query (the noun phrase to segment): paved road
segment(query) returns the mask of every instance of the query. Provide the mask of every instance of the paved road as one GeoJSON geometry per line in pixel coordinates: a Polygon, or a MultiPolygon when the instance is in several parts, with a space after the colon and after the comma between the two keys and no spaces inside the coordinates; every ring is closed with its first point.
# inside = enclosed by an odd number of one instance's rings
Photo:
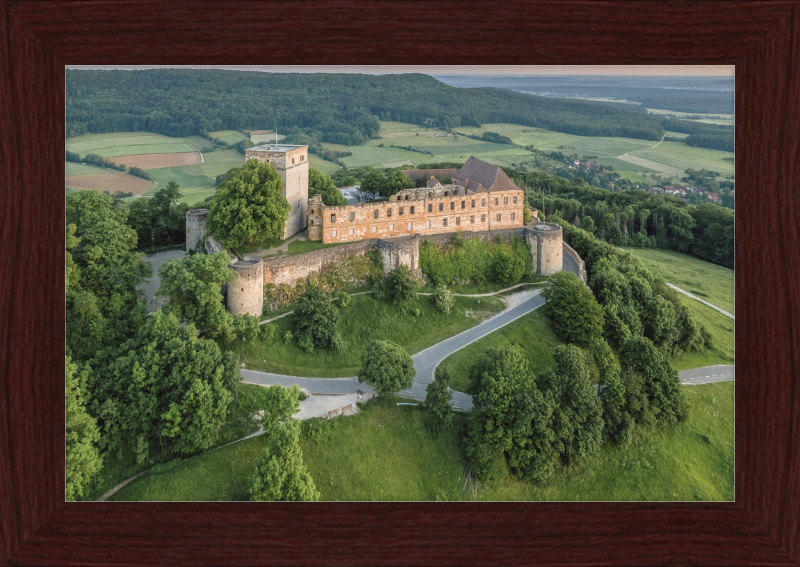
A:
{"type": "Polygon", "coordinates": [[[667,283],[668,286],[700,302],[733,319],[735,319],[734,315],[725,311],[718,307],[678,287],[672,284],[667,283]]]}
{"type": "Polygon", "coordinates": [[[680,371],[679,376],[680,382],[685,385],[695,385],[713,382],[735,380],[735,365],[716,365],[700,368],[680,371]]]}

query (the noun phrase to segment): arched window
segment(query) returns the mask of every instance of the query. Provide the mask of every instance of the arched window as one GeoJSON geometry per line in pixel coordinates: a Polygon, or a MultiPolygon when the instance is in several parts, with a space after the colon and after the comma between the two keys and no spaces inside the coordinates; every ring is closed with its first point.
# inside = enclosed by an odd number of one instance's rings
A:
{"type": "Polygon", "coordinates": [[[449,196],[449,192],[447,191],[445,191],[444,194],[444,196],[449,196]]]}

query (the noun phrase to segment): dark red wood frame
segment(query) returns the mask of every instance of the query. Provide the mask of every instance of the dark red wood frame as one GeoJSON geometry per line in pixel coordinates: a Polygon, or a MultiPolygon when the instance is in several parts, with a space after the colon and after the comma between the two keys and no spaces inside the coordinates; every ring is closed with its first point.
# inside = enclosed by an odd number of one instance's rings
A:
{"type": "Polygon", "coordinates": [[[534,563],[632,565],[676,563],[735,565],[789,565],[799,563],[800,473],[800,325],[800,194],[797,190],[800,158],[800,55],[798,1],[744,2],[478,2],[474,1],[380,2],[282,0],[278,2],[60,1],[10,1],[2,3],[1,137],[0,251],[0,562],[17,565],[130,564],[487,564],[534,563]],[[737,264],[736,503],[668,503],[503,503],[139,504],[63,503],[63,286],[64,64],[736,64],[737,92],[737,264]]]}

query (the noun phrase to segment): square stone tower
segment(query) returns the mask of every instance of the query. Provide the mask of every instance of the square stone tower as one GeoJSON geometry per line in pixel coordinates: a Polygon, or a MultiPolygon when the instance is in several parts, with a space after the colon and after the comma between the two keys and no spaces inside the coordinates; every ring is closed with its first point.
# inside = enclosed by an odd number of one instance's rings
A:
{"type": "Polygon", "coordinates": [[[309,163],[308,158],[308,146],[275,144],[266,144],[245,149],[245,160],[255,159],[259,161],[269,163],[276,168],[283,182],[283,195],[292,207],[284,227],[283,239],[287,238],[304,230],[307,225],[309,163]]]}

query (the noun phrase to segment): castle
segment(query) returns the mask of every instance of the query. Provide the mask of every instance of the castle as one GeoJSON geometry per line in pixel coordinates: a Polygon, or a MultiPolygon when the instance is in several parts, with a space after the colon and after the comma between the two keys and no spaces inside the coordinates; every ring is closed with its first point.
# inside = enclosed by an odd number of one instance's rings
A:
{"type": "MultiPolygon", "coordinates": [[[[459,170],[436,170],[437,175],[449,174],[453,182],[442,184],[431,175],[424,187],[402,190],[385,201],[326,207],[318,194],[308,199],[308,146],[266,144],[245,150],[245,160],[255,159],[275,166],[284,182],[283,195],[292,206],[281,237],[286,239],[308,228],[308,239],[343,245],[292,256],[262,257],[255,255],[232,259],[230,266],[237,272],[236,281],[228,285],[227,307],[232,313],[260,316],[263,308],[263,286],[270,283],[290,285],[335,261],[351,255],[362,255],[373,249],[379,250],[386,273],[401,263],[418,269],[420,241],[448,242],[458,230],[486,240],[516,236],[530,244],[533,261],[532,266],[540,275],[549,275],[563,268],[562,251],[580,260],[574,252],[562,242],[562,228],[556,224],[540,222],[524,223],[524,194],[499,167],[472,157],[459,170]]],[[[223,247],[205,232],[206,209],[187,211],[187,251],[197,250],[200,242],[208,252],[222,251],[223,247]]],[[[411,170],[404,172],[412,178],[421,176],[424,172],[411,170]]]]}

